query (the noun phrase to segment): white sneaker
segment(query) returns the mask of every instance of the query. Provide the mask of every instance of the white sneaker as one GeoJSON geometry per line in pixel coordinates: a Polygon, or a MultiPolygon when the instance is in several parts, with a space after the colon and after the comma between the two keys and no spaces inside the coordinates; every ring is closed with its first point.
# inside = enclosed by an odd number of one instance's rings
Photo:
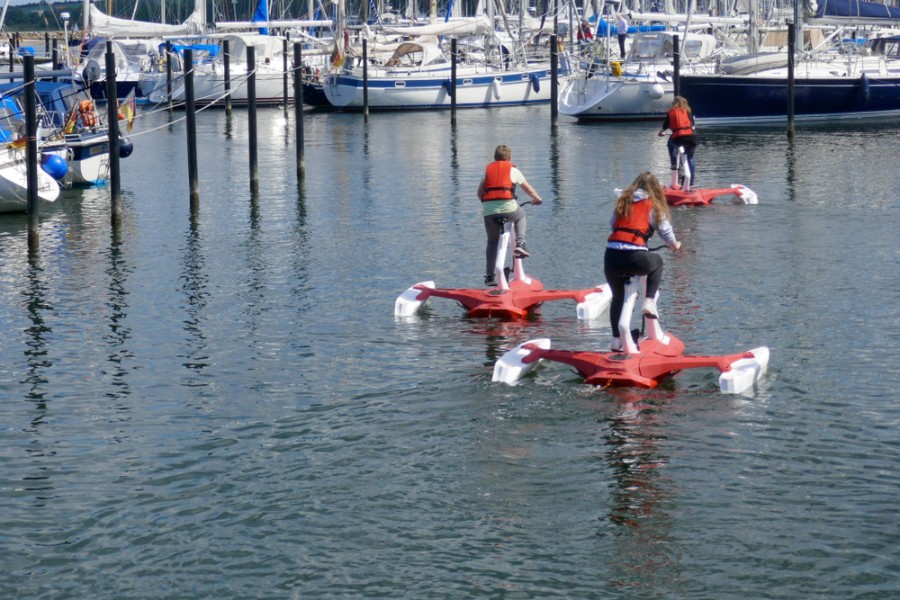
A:
{"type": "Polygon", "coordinates": [[[611,352],[623,352],[623,343],[621,337],[613,337],[611,343],[611,352]]]}
{"type": "Polygon", "coordinates": [[[645,298],[643,302],[643,306],[642,311],[644,315],[650,318],[658,319],[658,311],[655,302],[654,298],[645,298]]]}

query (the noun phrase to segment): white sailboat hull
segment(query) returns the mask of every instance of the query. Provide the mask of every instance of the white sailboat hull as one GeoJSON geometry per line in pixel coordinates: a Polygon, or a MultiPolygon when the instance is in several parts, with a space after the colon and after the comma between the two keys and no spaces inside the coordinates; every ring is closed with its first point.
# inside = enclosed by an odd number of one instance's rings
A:
{"type": "MultiPolygon", "coordinates": [[[[215,70],[203,71],[195,70],[193,81],[195,105],[204,106],[218,102],[223,104],[226,96],[225,77],[219,65],[215,70]]],[[[257,105],[279,105],[284,103],[284,78],[283,71],[273,69],[267,70],[259,66],[257,70],[255,81],[255,96],[257,105]]],[[[245,106],[248,101],[247,75],[232,69],[229,86],[232,103],[245,106]]],[[[151,103],[163,103],[168,101],[168,93],[165,73],[154,74],[153,86],[147,97],[151,103]]],[[[183,76],[172,77],[172,102],[185,102],[185,84],[183,76]]],[[[293,78],[288,78],[288,101],[293,101],[293,78]]],[[[245,71],[242,65],[240,71],[245,71]]]]}
{"type": "Polygon", "coordinates": [[[659,78],[629,79],[613,77],[599,76],[594,78],[572,78],[567,80],[560,95],[558,108],[560,113],[581,119],[604,120],[633,120],[662,119],[671,105],[674,95],[674,87],[672,83],[659,78]]]}
{"type": "MultiPolygon", "coordinates": [[[[528,104],[549,102],[551,93],[549,68],[534,68],[514,71],[505,71],[469,73],[461,69],[456,72],[456,106],[462,108],[528,104]]],[[[447,69],[420,74],[413,72],[368,77],[368,107],[374,109],[409,109],[450,108],[453,102],[451,95],[451,70],[447,69]]],[[[333,73],[325,76],[324,91],[329,103],[340,108],[361,109],[364,105],[364,78],[355,74],[333,73]]]]}
{"type": "Polygon", "coordinates": [[[90,132],[86,133],[67,134],[63,143],[48,143],[41,148],[42,154],[51,154],[59,156],[65,160],[67,165],[67,173],[61,180],[62,185],[66,187],[102,184],[109,179],[109,144],[107,132],[90,132]]]}

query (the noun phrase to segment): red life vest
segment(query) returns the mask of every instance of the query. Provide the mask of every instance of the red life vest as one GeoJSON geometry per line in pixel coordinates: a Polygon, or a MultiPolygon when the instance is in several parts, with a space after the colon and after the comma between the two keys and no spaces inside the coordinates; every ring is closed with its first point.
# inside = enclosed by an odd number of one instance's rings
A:
{"type": "Polygon", "coordinates": [[[496,161],[489,164],[486,169],[484,181],[484,193],[481,199],[482,202],[498,200],[509,200],[517,198],[515,192],[516,187],[511,178],[511,170],[513,166],[512,162],[508,161],[496,161]]]}
{"type": "Polygon", "coordinates": [[[647,241],[653,234],[654,230],[650,223],[650,216],[653,206],[653,201],[649,198],[633,203],[630,217],[617,217],[613,225],[613,231],[607,240],[645,246],[647,241]]]}
{"type": "Polygon", "coordinates": [[[94,103],[89,100],[83,100],[79,102],[78,108],[83,126],[90,127],[97,125],[97,118],[94,112],[94,103]]]}
{"type": "Polygon", "coordinates": [[[689,114],[686,110],[678,107],[673,107],[668,111],[669,127],[672,132],[672,138],[676,138],[693,134],[692,126],[689,114]]]}

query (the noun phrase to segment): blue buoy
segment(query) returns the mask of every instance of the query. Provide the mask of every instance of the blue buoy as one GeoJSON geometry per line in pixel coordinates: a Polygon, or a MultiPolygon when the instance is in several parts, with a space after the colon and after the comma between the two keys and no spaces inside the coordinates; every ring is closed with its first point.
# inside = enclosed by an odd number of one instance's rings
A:
{"type": "Polygon", "coordinates": [[[861,86],[863,98],[868,101],[870,97],[870,82],[866,74],[864,72],[860,77],[859,81],[861,86]]]}
{"type": "Polygon", "coordinates": [[[41,158],[41,166],[44,171],[56,180],[62,180],[68,172],[68,165],[66,160],[61,156],[54,154],[43,154],[41,158]]]}
{"type": "Polygon", "coordinates": [[[132,154],[134,148],[133,143],[128,137],[124,136],[120,136],[119,141],[119,154],[120,158],[126,158],[132,154]]]}
{"type": "Polygon", "coordinates": [[[533,90],[536,93],[540,92],[540,77],[535,73],[530,74],[530,78],[533,90]]]}

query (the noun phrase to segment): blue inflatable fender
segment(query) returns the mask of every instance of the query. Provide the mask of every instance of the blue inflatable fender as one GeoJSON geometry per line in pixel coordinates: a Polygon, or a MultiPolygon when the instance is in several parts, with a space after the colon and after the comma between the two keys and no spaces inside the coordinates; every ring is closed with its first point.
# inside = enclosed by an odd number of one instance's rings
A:
{"type": "Polygon", "coordinates": [[[41,167],[46,173],[58,181],[63,179],[68,174],[68,165],[66,159],[56,154],[41,154],[41,167]]]}
{"type": "Polygon", "coordinates": [[[865,72],[860,77],[859,81],[861,88],[862,94],[864,99],[868,101],[870,97],[870,82],[865,72]]]}
{"type": "Polygon", "coordinates": [[[445,88],[449,97],[454,99],[454,94],[453,81],[450,79],[446,79],[443,81],[443,85],[445,88]]]}
{"type": "Polygon", "coordinates": [[[130,156],[133,152],[134,146],[132,141],[128,137],[124,136],[119,136],[119,154],[120,158],[126,158],[130,156]]]}
{"type": "Polygon", "coordinates": [[[531,82],[532,88],[535,93],[540,93],[540,78],[537,73],[532,73],[529,77],[531,82]]]}

